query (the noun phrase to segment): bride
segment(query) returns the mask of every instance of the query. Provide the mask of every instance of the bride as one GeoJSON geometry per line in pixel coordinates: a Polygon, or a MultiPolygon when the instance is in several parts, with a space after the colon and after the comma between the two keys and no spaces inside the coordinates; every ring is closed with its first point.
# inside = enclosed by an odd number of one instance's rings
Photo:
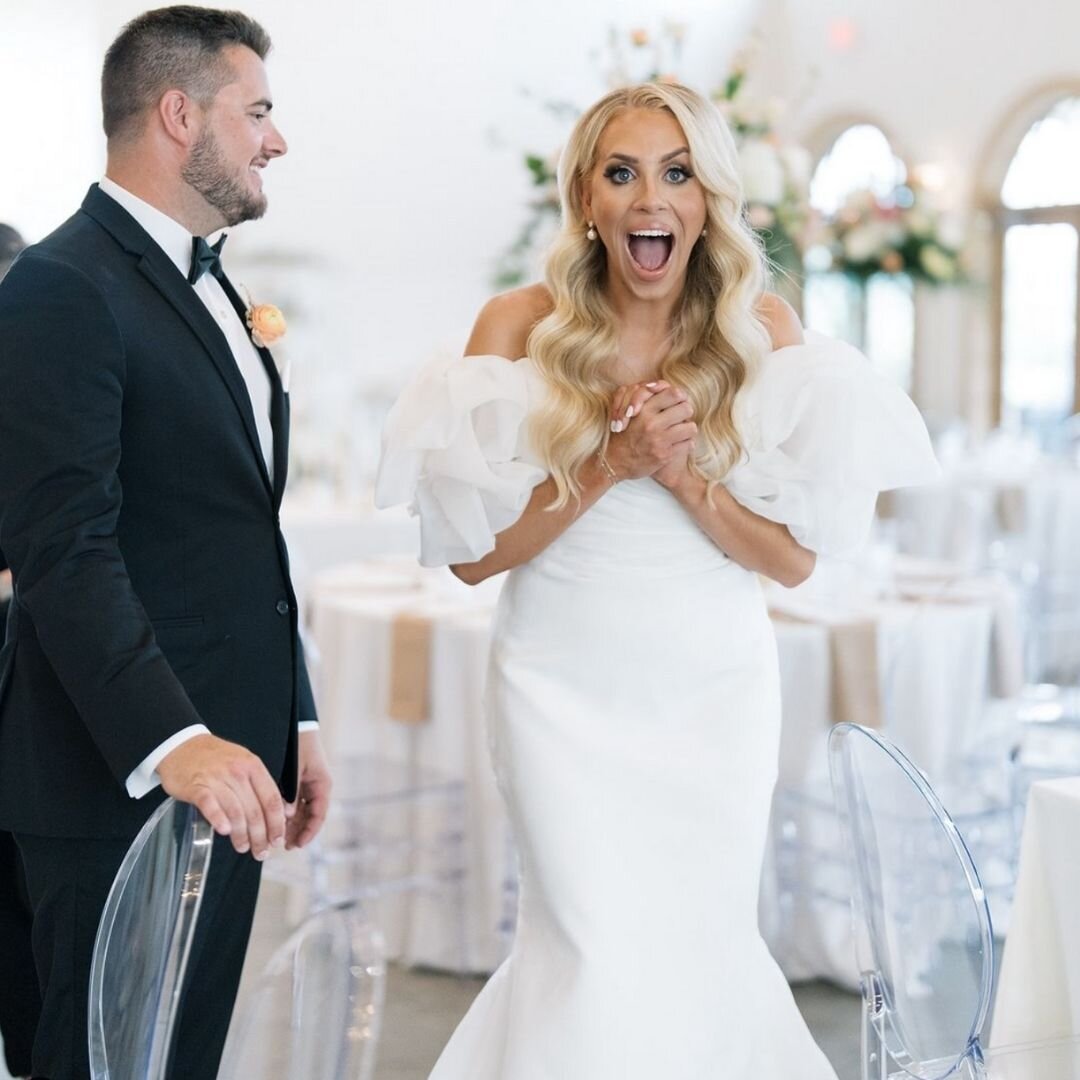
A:
{"type": "Polygon", "coordinates": [[[792,587],[811,574],[817,553],[844,552],[865,539],[878,490],[932,479],[937,469],[923,423],[910,401],[852,348],[804,331],[790,306],[763,291],[764,257],[744,219],[733,139],[713,104],[681,85],[649,84],[611,92],[581,117],[564,152],[559,174],[564,223],[547,264],[546,283],[493,298],[480,313],[463,358],[430,366],[404,393],[389,417],[377,491],[380,506],[410,500],[421,522],[423,563],[446,564],[468,584],[509,569],[497,611],[487,694],[490,751],[520,849],[520,914],[513,954],[487,984],[434,1067],[433,1080],[835,1080],[757,930],[758,885],[778,756],[780,705],[776,649],[758,575],[792,587]]]}

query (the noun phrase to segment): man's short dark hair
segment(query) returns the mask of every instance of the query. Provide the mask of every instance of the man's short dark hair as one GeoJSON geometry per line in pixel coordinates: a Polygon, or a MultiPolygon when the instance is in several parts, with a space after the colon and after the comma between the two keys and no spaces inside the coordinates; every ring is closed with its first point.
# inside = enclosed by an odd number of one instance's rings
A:
{"type": "Polygon", "coordinates": [[[270,37],[255,20],[239,12],[180,5],[153,10],[140,15],[127,24],[106,52],[101,83],[104,131],[109,140],[137,133],[148,110],[155,106],[166,91],[178,88],[205,106],[230,79],[230,67],[222,52],[227,46],[246,46],[264,60],[271,47],[270,37]]]}

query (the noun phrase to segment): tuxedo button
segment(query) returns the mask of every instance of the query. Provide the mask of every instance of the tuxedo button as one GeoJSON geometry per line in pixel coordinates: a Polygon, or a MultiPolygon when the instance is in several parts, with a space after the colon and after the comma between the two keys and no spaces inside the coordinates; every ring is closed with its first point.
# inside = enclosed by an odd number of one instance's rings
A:
{"type": "Polygon", "coordinates": [[[290,610],[290,606],[288,600],[282,599],[276,603],[276,610],[278,614],[284,616],[288,614],[290,610]]]}

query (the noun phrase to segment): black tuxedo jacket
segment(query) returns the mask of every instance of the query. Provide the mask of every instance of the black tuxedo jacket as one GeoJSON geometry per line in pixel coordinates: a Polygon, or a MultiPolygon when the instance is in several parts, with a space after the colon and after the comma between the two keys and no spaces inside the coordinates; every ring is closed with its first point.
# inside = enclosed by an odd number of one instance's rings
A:
{"type": "Polygon", "coordinates": [[[291,801],[297,786],[297,721],[316,718],[297,630],[297,611],[278,514],[287,468],[288,403],[269,352],[259,350],[272,385],[273,485],[259,447],[250,398],[225,337],[184,276],[129,214],[94,185],[79,211],[48,238],[25,250],[0,286],[0,544],[16,580],[6,643],[0,655],[0,827],[44,836],[103,837],[131,834],[163,796],[160,789],[137,802],[128,796],[123,783],[147,755],[173,734],[195,722],[258,753],[291,801]]]}

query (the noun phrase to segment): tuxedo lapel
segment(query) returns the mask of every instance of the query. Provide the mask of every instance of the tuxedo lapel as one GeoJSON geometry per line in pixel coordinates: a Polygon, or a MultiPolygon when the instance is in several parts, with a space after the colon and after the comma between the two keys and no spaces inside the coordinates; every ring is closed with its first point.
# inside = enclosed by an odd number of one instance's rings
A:
{"type": "Polygon", "coordinates": [[[260,444],[249,392],[225,336],[201,300],[179,273],[174,265],[156,246],[140,260],[139,269],[158,289],[165,298],[185,319],[208,353],[225,384],[239,412],[268,491],[272,490],[260,444]]]}
{"type": "MultiPolygon", "coordinates": [[[[208,354],[225,385],[239,413],[268,494],[278,503],[277,482],[271,485],[262,452],[249,392],[225,336],[203,303],[174,264],[134,219],[120,205],[94,185],[83,202],[83,209],[101,225],[130,253],[138,257],[138,269],[185,321],[208,354]]],[[[277,477],[276,459],[278,438],[275,424],[275,481],[277,477]]],[[[280,393],[280,381],[275,392],[280,393]]]]}
{"type": "MultiPolygon", "coordinates": [[[[287,475],[289,430],[288,415],[288,403],[277,367],[269,350],[265,347],[255,346],[270,381],[271,391],[271,424],[273,435],[273,497],[275,508],[280,506],[287,475]]],[[[229,279],[224,275],[218,280],[242,322],[247,326],[247,306],[229,279]]]]}

